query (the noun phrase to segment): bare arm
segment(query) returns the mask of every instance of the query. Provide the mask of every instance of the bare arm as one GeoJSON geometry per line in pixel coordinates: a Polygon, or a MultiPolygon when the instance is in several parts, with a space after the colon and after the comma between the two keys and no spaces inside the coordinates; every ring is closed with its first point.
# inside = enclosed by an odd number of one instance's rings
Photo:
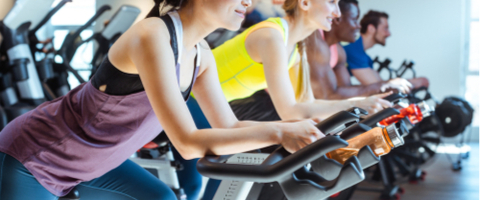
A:
{"type": "Polygon", "coordinates": [[[412,83],[413,87],[414,88],[416,89],[422,87],[427,87],[428,89],[429,85],[429,80],[425,77],[420,77],[418,78],[408,79],[409,82],[412,83]]]}
{"type": "Polygon", "coordinates": [[[214,57],[206,42],[201,42],[202,54],[202,65],[196,82],[192,90],[196,98],[196,99],[210,124],[214,128],[234,128],[247,127],[262,124],[261,122],[249,121],[238,121],[226,99],[222,92],[219,81],[214,57]]]}
{"type": "MultiPolygon", "coordinates": [[[[213,111],[220,116],[212,123],[223,129],[197,129],[182,96],[177,83],[173,53],[169,45],[157,45],[161,44],[169,44],[169,35],[166,27],[163,23],[140,23],[136,25],[133,35],[129,40],[128,55],[137,69],[150,102],[157,117],[172,143],[186,160],[210,154],[220,155],[237,153],[260,148],[274,144],[281,144],[291,151],[295,151],[321,137],[319,131],[314,127],[312,122],[305,121],[297,123],[265,123],[244,128],[230,128],[236,124],[231,112],[223,112],[213,111]],[[225,122],[218,119],[226,116],[225,122]],[[288,140],[294,141],[289,143],[288,140]]],[[[221,93],[217,81],[216,86],[208,79],[217,74],[214,67],[213,71],[205,68],[197,81],[201,88],[211,88],[215,91],[205,96],[223,109],[227,104],[225,98],[217,98],[221,93]]],[[[196,93],[203,90],[195,86],[196,93]]],[[[200,103],[205,104],[205,99],[200,98],[200,103]]],[[[212,118],[212,113],[207,113],[208,118],[212,118]]]]}
{"type": "Polygon", "coordinates": [[[381,82],[382,80],[379,74],[374,69],[370,68],[363,68],[361,69],[356,69],[352,70],[352,74],[357,78],[362,85],[369,85],[369,84],[381,82]]]}
{"type": "MultiPolygon", "coordinates": [[[[297,102],[295,98],[294,90],[290,81],[288,70],[288,58],[282,35],[278,30],[271,28],[264,28],[253,32],[246,38],[246,45],[248,54],[253,57],[262,58],[259,62],[263,62],[266,81],[268,86],[269,93],[272,99],[274,106],[282,120],[302,119],[315,117],[318,118],[325,118],[339,111],[358,105],[362,100],[332,100],[328,101],[324,100],[315,100],[304,102],[297,102]]],[[[389,102],[380,102],[387,106],[389,102]]]]}
{"type": "Polygon", "coordinates": [[[372,85],[380,85],[380,91],[395,90],[396,90],[403,93],[410,93],[410,91],[413,87],[411,83],[405,79],[401,78],[396,78],[385,81],[383,81],[380,77],[379,73],[374,70],[371,68],[363,68],[361,69],[356,69],[352,70],[352,74],[360,81],[362,86],[367,87],[371,86],[372,85]]]}
{"type": "Polygon", "coordinates": [[[350,75],[346,68],[346,54],[343,48],[338,44],[338,63],[333,70],[330,65],[330,49],[327,43],[322,38],[318,31],[316,31],[306,39],[307,55],[310,68],[310,76],[312,84],[312,88],[315,98],[320,99],[345,99],[358,96],[367,96],[379,93],[382,83],[377,83],[365,86],[352,86],[350,80],[350,75]]]}

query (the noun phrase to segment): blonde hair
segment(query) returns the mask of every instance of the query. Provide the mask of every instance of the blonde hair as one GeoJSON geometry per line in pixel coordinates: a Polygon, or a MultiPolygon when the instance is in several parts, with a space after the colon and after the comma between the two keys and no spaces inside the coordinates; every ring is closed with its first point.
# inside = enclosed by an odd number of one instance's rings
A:
{"type": "MultiPolygon", "coordinates": [[[[314,99],[311,85],[310,76],[310,71],[306,53],[305,40],[297,42],[298,51],[300,56],[300,62],[296,79],[297,80],[292,82],[295,92],[296,101],[301,102],[308,101],[314,99]]],[[[298,0],[286,0],[282,7],[285,11],[288,16],[294,18],[298,13],[297,8],[298,10],[298,0]]]]}

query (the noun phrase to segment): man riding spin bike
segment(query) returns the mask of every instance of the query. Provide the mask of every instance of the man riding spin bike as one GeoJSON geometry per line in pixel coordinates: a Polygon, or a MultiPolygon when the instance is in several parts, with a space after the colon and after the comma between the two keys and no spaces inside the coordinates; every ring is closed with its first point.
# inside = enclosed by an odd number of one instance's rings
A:
{"type": "MultiPolygon", "coordinates": [[[[367,50],[378,44],[385,46],[387,38],[391,35],[388,22],[388,14],[376,11],[369,11],[362,19],[360,23],[361,27],[361,37],[354,42],[344,47],[347,57],[348,69],[351,71],[352,75],[356,77],[362,85],[366,85],[382,81],[382,80],[378,72],[373,69],[373,61],[366,53],[367,50]]],[[[413,87],[412,89],[429,86],[429,82],[427,78],[423,77],[408,79],[408,81],[413,87]]]]}
{"type": "Polygon", "coordinates": [[[344,0],[339,2],[339,6],[342,14],[339,18],[333,20],[331,32],[315,31],[307,40],[307,51],[310,67],[310,75],[314,94],[316,98],[327,99],[344,99],[359,96],[367,96],[379,93],[388,89],[395,89],[402,92],[408,92],[412,85],[406,80],[401,78],[397,78],[386,81],[380,81],[369,84],[359,85],[351,85],[350,76],[347,67],[347,56],[344,49],[339,43],[343,41],[346,42],[354,42],[360,30],[360,24],[358,23],[359,15],[358,0],[344,0]]]}

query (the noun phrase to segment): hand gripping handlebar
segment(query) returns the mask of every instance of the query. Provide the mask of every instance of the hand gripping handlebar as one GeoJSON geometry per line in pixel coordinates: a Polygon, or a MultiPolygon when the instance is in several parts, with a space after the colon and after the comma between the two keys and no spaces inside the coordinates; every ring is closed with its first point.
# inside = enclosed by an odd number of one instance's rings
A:
{"type": "MultiPolygon", "coordinates": [[[[318,159],[327,153],[336,149],[347,146],[347,142],[336,136],[327,136],[307,146],[292,154],[280,147],[276,150],[259,165],[230,164],[224,163],[230,156],[207,156],[199,160],[197,164],[198,171],[203,175],[211,178],[220,179],[231,179],[264,183],[269,182],[278,182],[288,199],[322,199],[351,186],[363,180],[364,176],[360,163],[355,156],[351,157],[342,167],[337,179],[331,182],[314,171],[308,171],[304,166],[318,159]]],[[[359,116],[347,111],[341,111],[319,123],[317,126],[322,132],[328,133],[341,127],[358,121],[359,116]]]]}
{"type": "Polygon", "coordinates": [[[407,98],[407,95],[402,93],[394,93],[384,98],[383,99],[388,101],[392,103],[395,103],[401,99],[406,98],[407,98]]]}

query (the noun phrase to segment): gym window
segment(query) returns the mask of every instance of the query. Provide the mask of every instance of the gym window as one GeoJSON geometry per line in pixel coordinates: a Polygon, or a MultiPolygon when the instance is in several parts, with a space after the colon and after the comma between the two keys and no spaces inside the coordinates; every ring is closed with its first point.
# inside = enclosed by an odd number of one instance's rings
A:
{"type": "Polygon", "coordinates": [[[471,18],[470,22],[469,45],[469,61],[468,68],[466,71],[466,76],[465,85],[466,83],[465,99],[471,103],[475,110],[475,112],[472,124],[473,127],[479,127],[479,113],[480,109],[479,104],[480,99],[479,96],[479,90],[478,86],[480,85],[479,75],[480,61],[480,24],[479,20],[480,10],[480,0],[471,0],[470,10],[471,18]]]}
{"type": "MultiPolygon", "coordinates": [[[[61,46],[65,37],[69,32],[77,29],[86,23],[96,12],[96,0],[76,0],[68,3],[53,16],[51,20],[52,31],[54,38],[54,47],[58,50],[61,46]]],[[[79,70],[79,74],[87,81],[89,77],[91,67],[89,63],[92,60],[94,51],[93,43],[87,43],[87,44],[80,46],[72,60],[71,64],[74,69],[79,70]]],[[[70,73],[68,81],[72,88],[73,88],[79,85],[78,80],[70,73]]],[[[85,39],[89,37],[93,34],[93,27],[86,30],[81,33],[81,37],[85,39]]],[[[56,0],[52,6],[55,7],[61,0],[56,0]]],[[[55,58],[57,62],[61,62],[62,60],[59,56],[55,58]]]]}

